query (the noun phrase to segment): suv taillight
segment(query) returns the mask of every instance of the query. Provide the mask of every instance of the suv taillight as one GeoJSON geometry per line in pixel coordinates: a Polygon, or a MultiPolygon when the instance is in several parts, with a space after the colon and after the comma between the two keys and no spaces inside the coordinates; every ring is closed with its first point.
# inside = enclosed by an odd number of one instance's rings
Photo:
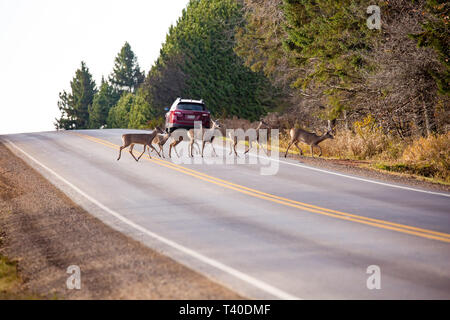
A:
{"type": "Polygon", "coordinates": [[[172,114],[171,118],[173,121],[177,120],[177,117],[181,117],[182,115],[182,113],[178,111],[172,111],[171,116],[172,114]]]}

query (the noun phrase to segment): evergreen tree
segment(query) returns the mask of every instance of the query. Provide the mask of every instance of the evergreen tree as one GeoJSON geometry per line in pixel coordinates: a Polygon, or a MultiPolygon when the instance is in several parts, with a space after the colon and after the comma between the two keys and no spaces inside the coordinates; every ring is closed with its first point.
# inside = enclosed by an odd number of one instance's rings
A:
{"type": "Polygon", "coordinates": [[[61,118],[56,120],[55,125],[57,129],[81,129],[88,128],[89,124],[89,110],[92,104],[94,96],[97,90],[95,83],[85,63],[81,61],[81,68],[77,70],[75,76],[71,82],[71,90],[70,94],[65,91],[59,94],[60,100],[58,106],[61,112],[61,118]]]}
{"type": "Polygon", "coordinates": [[[244,65],[243,60],[234,52],[235,40],[235,29],[243,23],[242,8],[240,2],[233,0],[191,0],[176,25],[171,27],[161,50],[160,56],[150,72],[144,84],[144,88],[149,92],[152,100],[151,105],[159,111],[159,115],[163,114],[163,108],[169,106],[176,97],[181,97],[204,100],[209,110],[217,117],[236,116],[253,120],[258,119],[274,106],[274,89],[263,74],[254,72],[244,65]]]}
{"type": "Polygon", "coordinates": [[[128,127],[138,129],[146,128],[149,120],[155,118],[156,114],[155,110],[151,107],[149,93],[141,88],[137,92],[134,101],[133,105],[131,107],[129,115],[129,122],[128,127]]]}
{"type": "Polygon", "coordinates": [[[445,0],[427,0],[427,11],[428,16],[426,21],[422,26],[424,30],[423,32],[416,34],[410,36],[416,40],[419,47],[430,47],[435,50],[443,67],[440,71],[428,70],[430,74],[435,80],[439,93],[450,96],[450,27],[448,22],[450,11],[450,3],[445,0]]]}
{"type": "Polygon", "coordinates": [[[116,95],[111,85],[102,77],[101,85],[99,90],[94,97],[92,106],[89,110],[89,123],[90,128],[95,128],[97,129],[106,124],[106,121],[108,116],[109,110],[113,107],[117,100],[116,95]]]}
{"type": "Polygon", "coordinates": [[[141,72],[136,56],[132,50],[128,42],[126,42],[116,57],[114,66],[113,71],[109,79],[113,86],[116,91],[119,92],[119,96],[121,96],[123,92],[135,92],[138,87],[143,81],[145,77],[143,72],[141,72]]]}
{"type": "Polygon", "coordinates": [[[112,107],[109,112],[107,120],[107,124],[109,128],[128,128],[130,114],[131,108],[135,102],[135,95],[132,93],[124,93],[118,102],[116,106],[112,107]]]}

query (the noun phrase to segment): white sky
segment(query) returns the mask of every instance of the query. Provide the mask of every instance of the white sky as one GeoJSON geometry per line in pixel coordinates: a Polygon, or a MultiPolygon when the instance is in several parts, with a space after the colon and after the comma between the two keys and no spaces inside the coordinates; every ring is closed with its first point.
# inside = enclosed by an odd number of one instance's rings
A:
{"type": "Polygon", "coordinates": [[[58,0],[0,0],[0,134],[54,130],[54,118],[59,116],[57,105],[59,91],[70,89],[70,82],[83,59],[85,61],[98,86],[102,75],[108,76],[112,70],[115,56],[127,40],[137,56],[140,67],[147,72],[156,59],[170,25],[176,22],[188,0],[58,0]]]}

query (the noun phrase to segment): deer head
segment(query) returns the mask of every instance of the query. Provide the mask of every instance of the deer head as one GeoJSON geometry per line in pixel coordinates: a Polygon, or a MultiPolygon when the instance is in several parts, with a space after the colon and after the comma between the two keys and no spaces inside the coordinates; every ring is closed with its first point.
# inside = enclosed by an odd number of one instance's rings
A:
{"type": "Polygon", "coordinates": [[[157,132],[162,134],[165,133],[165,130],[161,129],[158,125],[154,130],[158,131],[157,132]]]}
{"type": "Polygon", "coordinates": [[[212,126],[213,124],[212,128],[214,129],[217,128],[221,128],[221,126],[219,120],[221,119],[212,120],[211,118],[212,126]]]}

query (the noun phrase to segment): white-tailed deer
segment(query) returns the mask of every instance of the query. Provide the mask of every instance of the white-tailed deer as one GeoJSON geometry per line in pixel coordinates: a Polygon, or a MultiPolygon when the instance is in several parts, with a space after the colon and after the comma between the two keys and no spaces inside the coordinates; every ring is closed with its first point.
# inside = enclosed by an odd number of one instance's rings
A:
{"type": "Polygon", "coordinates": [[[204,150],[206,143],[210,143],[215,156],[217,156],[217,154],[214,148],[213,143],[215,136],[214,134],[215,130],[221,128],[221,126],[218,120],[213,121],[211,118],[212,126],[210,129],[201,128],[199,129],[190,129],[187,133],[188,136],[190,140],[189,147],[188,151],[189,151],[190,156],[193,157],[193,147],[194,143],[198,145],[195,140],[198,140],[202,141],[202,147],[201,152],[202,158],[204,154],[204,150]],[[200,136],[195,137],[195,133],[197,133],[200,132],[200,136]]]}
{"type": "Polygon", "coordinates": [[[163,147],[170,137],[170,133],[167,133],[167,132],[163,134],[162,133],[158,133],[155,137],[152,142],[156,144],[159,148],[160,153],[164,159],[164,152],[163,147]]]}
{"type": "Polygon", "coordinates": [[[169,156],[171,159],[171,152],[172,148],[173,148],[178,158],[179,156],[179,155],[176,149],[176,145],[177,145],[181,142],[183,141],[183,136],[179,136],[178,140],[174,139],[174,141],[170,143],[169,150],[169,156]]]}
{"type": "MultiPolygon", "coordinates": [[[[255,142],[267,155],[267,153],[264,149],[260,144],[260,134],[259,130],[261,129],[263,125],[267,127],[269,126],[265,123],[265,122],[261,120],[256,129],[256,137],[250,138],[252,137],[246,136],[244,140],[248,142],[248,147],[245,151],[244,154],[248,153],[249,151],[252,147],[252,142],[255,142]]],[[[235,130],[230,130],[228,134],[228,136],[230,139],[230,154],[229,152],[230,156],[234,150],[235,155],[238,156],[236,149],[236,147],[239,141],[238,139],[238,135],[236,134],[235,130]]]]}
{"type": "Polygon", "coordinates": [[[160,156],[159,152],[153,147],[152,142],[155,137],[158,133],[163,133],[163,130],[157,127],[151,133],[145,134],[138,133],[124,134],[122,136],[123,145],[120,147],[118,161],[121,157],[121,150],[130,146],[129,152],[133,157],[137,162],[146,151],[147,145],[149,148],[149,156],[151,159],[150,152],[150,148],[156,152],[160,156]],[[137,159],[132,152],[135,144],[140,144],[144,145],[144,149],[140,156],[137,159]]]}
{"type": "Polygon", "coordinates": [[[286,151],[285,156],[286,157],[289,149],[294,143],[302,156],[303,154],[301,149],[298,145],[299,142],[303,142],[306,144],[310,145],[312,158],[313,156],[314,158],[313,149],[314,146],[320,148],[319,158],[322,154],[322,149],[318,144],[323,141],[327,139],[335,139],[331,133],[332,131],[330,127],[327,132],[321,136],[319,136],[314,133],[309,132],[299,128],[291,128],[290,133],[291,139],[286,151]]]}
{"type": "MultiPolygon", "coordinates": [[[[167,132],[163,134],[159,133],[157,134],[153,141],[155,143],[159,146],[160,152],[163,158],[164,158],[164,150],[163,148],[166,143],[171,137],[171,133],[167,132]]],[[[179,158],[178,152],[175,147],[182,141],[183,141],[183,137],[181,135],[176,141],[175,139],[170,143],[169,152],[169,156],[171,159],[171,153],[172,147],[179,158]]]]}

